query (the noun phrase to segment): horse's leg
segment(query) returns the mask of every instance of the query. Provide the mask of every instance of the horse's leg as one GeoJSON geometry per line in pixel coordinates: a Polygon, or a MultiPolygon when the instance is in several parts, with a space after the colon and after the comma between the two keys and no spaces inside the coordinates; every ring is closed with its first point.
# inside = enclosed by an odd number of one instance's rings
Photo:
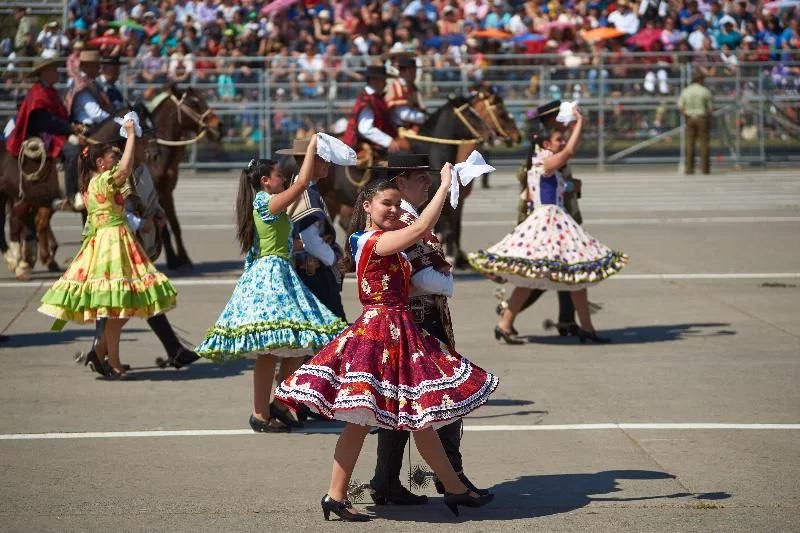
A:
{"type": "MultiPolygon", "coordinates": [[[[159,202],[167,218],[168,224],[162,233],[164,250],[167,257],[167,265],[170,270],[178,270],[183,268],[188,259],[181,256],[182,244],[180,237],[180,230],[171,190],[159,195],[159,202]],[[175,233],[175,241],[177,248],[177,255],[173,248],[170,236],[170,230],[175,233]]],[[[191,263],[187,266],[191,269],[191,263]]],[[[183,253],[185,257],[185,249],[183,253]]]]}
{"type": "Polygon", "coordinates": [[[29,241],[29,237],[33,237],[35,233],[31,234],[30,227],[33,223],[28,214],[21,209],[16,212],[12,209],[10,220],[10,247],[9,251],[6,255],[9,271],[14,274],[17,280],[22,281],[29,281],[32,268],[32,263],[35,262],[35,256],[36,248],[34,243],[29,241]],[[29,260],[31,255],[33,255],[33,261],[29,260]]]}
{"type": "Polygon", "coordinates": [[[8,243],[6,237],[5,231],[6,219],[6,211],[8,200],[8,196],[4,193],[0,193],[0,253],[5,254],[8,250],[8,243]]]}
{"type": "Polygon", "coordinates": [[[39,256],[41,263],[47,267],[50,272],[59,272],[61,269],[55,260],[55,253],[58,247],[55,237],[50,224],[53,213],[53,210],[48,206],[43,206],[38,208],[35,219],[36,234],[39,240],[39,256]]]}

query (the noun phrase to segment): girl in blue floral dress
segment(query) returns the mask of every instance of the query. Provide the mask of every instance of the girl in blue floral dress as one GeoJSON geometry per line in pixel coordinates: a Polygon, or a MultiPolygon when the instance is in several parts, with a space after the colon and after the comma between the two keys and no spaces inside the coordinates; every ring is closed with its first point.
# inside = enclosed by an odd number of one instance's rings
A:
{"type": "Polygon", "coordinates": [[[323,305],[304,285],[294,271],[291,261],[291,223],[285,211],[303,192],[313,179],[327,175],[329,164],[316,155],[317,135],[310,142],[298,179],[286,190],[280,169],[275,161],[262,159],[254,160],[242,171],[237,201],[237,236],[243,252],[247,252],[244,271],[215,325],[207,331],[206,337],[196,350],[200,356],[221,362],[238,359],[250,354],[256,354],[254,377],[254,404],[250,424],[255,432],[286,431],[301,424],[288,416],[288,408],[278,400],[269,403],[277,359],[281,359],[278,379],[282,381],[302,365],[303,359],[331,341],[347,325],[323,305]]]}

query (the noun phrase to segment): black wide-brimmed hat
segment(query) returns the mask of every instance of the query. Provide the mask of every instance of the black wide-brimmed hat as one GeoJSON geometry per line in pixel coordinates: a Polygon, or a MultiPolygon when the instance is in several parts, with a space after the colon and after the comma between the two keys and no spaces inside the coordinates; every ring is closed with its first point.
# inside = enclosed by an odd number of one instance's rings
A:
{"type": "Polygon", "coordinates": [[[553,114],[558,114],[561,104],[561,100],[554,100],[540,106],[536,110],[537,114],[537,118],[544,119],[548,117],[553,114]]]}
{"type": "Polygon", "coordinates": [[[395,66],[399,69],[412,68],[416,68],[417,64],[415,58],[407,54],[402,55],[398,55],[395,60],[395,66]]]}
{"type": "Polygon", "coordinates": [[[387,72],[384,66],[380,65],[368,65],[364,72],[364,76],[369,79],[370,78],[384,78],[395,77],[387,72]]]}
{"type": "Polygon", "coordinates": [[[423,154],[395,153],[389,153],[386,166],[375,166],[370,169],[374,171],[381,177],[391,178],[406,172],[417,171],[430,171],[429,155],[423,154]]]}

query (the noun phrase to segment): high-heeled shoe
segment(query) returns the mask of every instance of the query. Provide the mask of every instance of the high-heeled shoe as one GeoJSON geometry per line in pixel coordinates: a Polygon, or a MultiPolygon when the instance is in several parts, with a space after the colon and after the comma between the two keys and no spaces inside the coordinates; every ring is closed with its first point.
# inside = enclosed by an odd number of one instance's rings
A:
{"type": "MultiPolygon", "coordinates": [[[[481,496],[486,495],[491,493],[488,489],[480,489],[475,486],[467,477],[462,471],[458,475],[459,479],[470,491],[475,493],[481,496]]],[[[434,476],[434,485],[437,493],[442,494],[446,494],[445,488],[443,484],[439,478],[434,476]]]]}
{"type": "Polygon", "coordinates": [[[286,426],[292,429],[304,428],[304,424],[298,420],[296,420],[292,417],[288,408],[280,408],[274,401],[269,405],[270,417],[278,420],[286,426]]]}
{"type": "Polygon", "coordinates": [[[498,326],[496,326],[494,330],[494,334],[496,341],[501,339],[506,343],[510,345],[520,345],[526,342],[516,337],[515,333],[505,331],[498,326]]]}
{"type": "Polygon", "coordinates": [[[459,511],[458,506],[462,506],[474,508],[482,507],[490,502],[494,499],[494,495],[491,494],[472,496],[470,489],[461,494],[445,493],[444,500],[445,505],[451,510],[455,516],[459,516],[459,511]]]}
{"type": "Polygon", "coordinates": [[[95,350],[91,350],[84,356],[84,366],[89,366],[91,370],[104,377],[108,375],[108,369],[110,369],[110,364],[107,369],[103,361],[101,361],[95,350]]]}
{"type": "Polygon", "coordinates": [[[582,344],[589,340],[595,343],[602,344],[611,343],[613,339],[599,336],[595,331],[589,332],[581,329],[578,335],[579,339],[582,344]]]}
{"type": "Polygon", "coordinates": [[[353,522],[367,522],[371,520],[370,516],[352,511],[352,504],[349,500],[337,501],[326,494],[321,500],[321,504],[323,515],[326,521],[329,521],[330,513],[332,512],[338,516],[342,521],[353,522]]]}
{"type": "Polygon", "coordinates": [[[277,419],[271,418],[265,421],[257,418],[252,413],[249,419],[249,423],[253,431],[259,433],[263,432],[266,433],[284,433],[289,432],[292,430],[277,419]]]}

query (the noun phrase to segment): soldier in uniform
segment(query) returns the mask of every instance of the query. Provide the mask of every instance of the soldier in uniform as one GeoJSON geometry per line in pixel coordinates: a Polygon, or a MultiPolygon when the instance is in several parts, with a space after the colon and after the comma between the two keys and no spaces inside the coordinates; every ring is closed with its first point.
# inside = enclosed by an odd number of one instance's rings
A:
{"type": "MultiPolygon", "coordinates": [[[[453,293],[453,278],[450,265],[445,258],[441,244],[432,232],[404,251],[412,267],[410,303],[415,322],[424,330],[455,350],[454,339],[447,298],[453,293]]],[[[380,429],[378,433],[378,447],[375,474],[370,484],[372,497],[376,504],[416,505],[427,503],[427,497],[413,494],[401,484],[399,476],[402,464],[404,450],[409,438],[409,432],[380,429]]],[[[428,201],[428,190],[431,185],[429,160],[427,155],[407,154],[389,154],[388,167],[382,170],[388,179],[395,179],[402,198],[400,222],[403,227],[413,224],[419,216],[418,209],[428,201]]],[[[437,430],[449,460],[462,482],[471,490],[484,495],[488,491],[476,488],[464,474],[460,450],[462,423],[460,419],[437,430]]],[[[439,493],[444,493],[444,488],[437,479],[435,485],[439,493]]]]}
{"type": "MultiPolygon", "coordinates": [[[[65,99],[65,105],[71,120],[84,125],[90,130],[110,117],[112,110],[112,105],[108,98],[98,87],[95,80],[100,72],[100,53],[95,50],[82,50],[79,55],[79,73],[71,79],[65,99]]],[[[66,206],[71,202],[73,208],[79,211],[83,209],[83,199],[79,191],[77,161],[81,149],[81,145],[68,142],[63,147],[66,161],[65,170],[66,206]]]]}
{"type": "Polygon", "coordinates": [[[359,152],[361,143],[368,143],[373,150],[395,152],[401,150],[402,146],[396,139],[397,131],[391,111],[384,100],[383,95],[389,75],[383,66],[369,65],[364,73],[368,83],[357,98],[342,141],[359,152]]]}
{"type": "Polygon", "coordinates": [[[387,105],[392,112],[394,123],[397,127],[403,127],[413,129],[423,124],[427,118],[427,113],[418,90],[415,84],[417,73],[417,67],[415,59],[409,55],[403,54],[396,57],[394,64],[399,73],[399,77],[388,80],[385,98],[387,105]]]}
{"type": "MultiPolygon", "coordinates": [[[[312,182],[298,200],[286,210],[292,222],[292,235],[296,243],[301,242],[303,248],[295,247],[296,271],[301,280],[328,309],[346,322],[341,296],[342,276],[336,265],[343,256],[343,252],[336,242],[336,234],[333,223],[317,187],[316,183],[312,182]]],[[[292,148],[279,150],[275,154],[294,156],[298,170],[302,165],[310,140],[295,140],[292,148]]]]}

